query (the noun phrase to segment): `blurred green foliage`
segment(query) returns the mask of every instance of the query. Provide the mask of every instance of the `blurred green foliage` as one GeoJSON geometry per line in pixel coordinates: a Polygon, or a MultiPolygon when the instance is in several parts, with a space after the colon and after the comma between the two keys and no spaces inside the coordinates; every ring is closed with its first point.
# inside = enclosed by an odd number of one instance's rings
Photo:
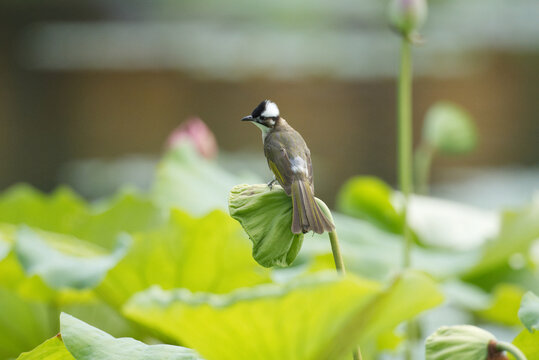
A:
{"type": "Polygon", "coordinates": [[[18,359],[23,360],[39,359],[46,360],[69,360],[73,359],[82,360],[104,359],[117,360],[144,360],[159,359],[182,360],[196,360],[201,358],[194,351],[181,347],[166,345],[147,345],[133,339],[116,339],[108,334],[77,319],[67,314],[61,313],[60,318],[61,335],[49,339],[32,351],[21,355],[18,359]]]}
{"type": "Polygon", "coordinates": [[[442,299],[434,281],[423,274],[414,272],[405,273],[386,289],[382,289],[378,283],[350,276],[342,278],[332,272],[299,279],[280,286],[266,285],[240,290],[221,296],[200,293],[196,294],[183,290],[163,291],[155,287],[137,295],[125,306],[124,311],[129,318],[162,331],[174,339],[198,350],[207,359],[275,359],[279,358],[300,359],[339,359],[350,353],[356,344],[368,345],[385,331],[389,331],[402,321],[440,303],[442,299]],[[405,296],[411,292],[428,296],[428,298],[405,296]]]}
{"type": "Polygon", "coordinates": [[[393,191],[388,185],[378,178],[372,177],[363,177],[357,176],[347,181],[342,187],[337,197],[337,206],[338,210],[348,215],[364,219],[379,226],[383,229],[396,233],[402,233],[403,229],[403,217],[395,208],[392,202],[393,191]]]}
{"type": "MultiPolygon", "coordinates": [[[[334,213],[349,275],[343,278],[326,272],[334,269],[328,238],[320,235],[306,235],[301,252],[290,250],[291,237],[278,231],[280,214],[266,204],[258,210],[275,219],[273,239],[282,238],[286,268],[270,269],[259,266],[251,254],[255,249],[239,223],[223,211],[231,187],[223,185],[207,199],[202,194],[227,171],[183,145],[169,150],[157,171],[155,188],[148,195],[126,190],[110,198],[90,204],[65,187],[47,195],[26,186],[16,186],[0,196],[0,359],[10,359],[37,346],[34,352],[22,355],[26,359],[44,357],[86,359],[114,351],[118,343],[112,336],[189,346],[209,360],[232,358],[267,359],[273,358],[312,359],[343,358],[358,342],[367,358],[374,358],[383,351],[400,352],[398,324],[438,305],[445,296],[460,311],[497,324],[520,324],[516,316],[521,294],[538,281],[532,261],[526,261],[517,269],[508,265],[515,254],[528,259],[527,249],[539,235],[537,224],[538,203],[506,213],[496,239],[481,239],[480,245],[471,250],[441,248],[431,245],[415,246],[412,254],[416,269],[399,275],[402,244],[398,198],[391,188],[376,178],[355,178],[345,185],[339,196],[339,207],[349,215],[334,213]],[[204,169],[189,181],[180,182],[195,164],[204,169]],[[461,282],[451,293],[438,285],[446,281],[461,282]],[[76,350],[84,341],[95,341],[85,345],[89,352],[83,354],[76,350]],[[80,321],[66,315],[59,318],[62,311],[77,317],[80,321]],[[470,307],[465,299],[479,299],[470,307]],[[55,336],[61,330],[65,344],[55,336]],[[110,336],[84,322],[108,332],[110,336]]],[[[289,198],[277,191],[266,191],[265,185],[256,186],[264,194],[284,204],[289,198]]],[[[418,204],[433,213],[447,203],[433,201],[418,204]]],[[[134,340],[124,340],[126,354],[145,345],[134,340]]],[[[522,333],[517,340],[527,344],[535,334],[522,333]]],[[[242,183],[234,174],[226,174],[225,183],[242,183]]],[[[419,227],[433,224],[417,224],[414,232],[424,234],[419,227]]],[[[147,351],[170,350],[165,347],[147,351]]]]}

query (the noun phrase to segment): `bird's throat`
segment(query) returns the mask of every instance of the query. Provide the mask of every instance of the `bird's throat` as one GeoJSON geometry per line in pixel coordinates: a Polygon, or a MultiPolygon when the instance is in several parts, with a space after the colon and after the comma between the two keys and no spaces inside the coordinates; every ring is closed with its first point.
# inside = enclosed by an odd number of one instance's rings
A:
{"type": "Polygon", "coordinates": [[[262,139],[264,142],[264,140],[268,134],[271,130],[271,129],[259,123],[255,122],[252,123],[255,125],[261,130],[262,134],[262,139]]]}

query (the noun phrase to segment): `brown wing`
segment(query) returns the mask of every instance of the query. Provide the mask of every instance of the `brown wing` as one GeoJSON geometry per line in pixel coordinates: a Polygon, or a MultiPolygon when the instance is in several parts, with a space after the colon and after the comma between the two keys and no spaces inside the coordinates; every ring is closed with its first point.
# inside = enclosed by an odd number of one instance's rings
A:
{"type": "Polygon", "coordinates": [[[288,194],[290,194],[290,188],[293,180],[299,178],[307,177],[312,184],[312,168],[309,150],[300,134],[293,130],[286,131],[276,131],[269,134],[266,138],[264,144],[264,152],[270,168],[278,181],[288,194]],[[292,171],[291,159],[300,156],[307,165],[307,174],[297,174],[292,171]]]}
{"type": "Polygon", "coordinates": [[[306,156],[306,161],[308,165],[308,176],[309,182],[311,186],[311,189],[314,195],[314,183],[313,176],[312,163],[309,149],[307,147],[306,156]]]}

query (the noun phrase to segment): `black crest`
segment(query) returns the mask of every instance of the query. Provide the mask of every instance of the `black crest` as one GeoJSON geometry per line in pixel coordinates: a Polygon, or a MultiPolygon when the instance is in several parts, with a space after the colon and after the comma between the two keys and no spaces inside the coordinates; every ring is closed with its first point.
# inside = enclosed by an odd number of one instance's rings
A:
{"type": "Polygon", "coordinates": [[[266,108],[266,104],[268,101],[269,100],[264,100],[255,108],[251,114],[252,118],[256,118],[260,117],[265,110],[266,108]]]}

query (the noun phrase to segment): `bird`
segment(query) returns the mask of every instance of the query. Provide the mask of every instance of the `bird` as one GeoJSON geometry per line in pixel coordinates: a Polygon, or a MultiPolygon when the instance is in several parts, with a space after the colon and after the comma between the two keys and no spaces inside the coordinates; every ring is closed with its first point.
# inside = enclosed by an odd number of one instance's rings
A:
{"type": "Polygon", "coordinates": [[[295,234],[304,234],[310,231],[320,234],[333,231],[335,227],[331,220],[324,214],[315,199],[314,194],[313,174],[310,150],[303,138],[296,130],[292,128],[281,115],[278,107],[272,100],[264,100],[254,109],[250,115],[243,117],[241,121],[248,121],[261,128],[264,152],[269,167],[275,178],[267,184],[271,189],[276,180],[291,198],[293,207],[291,231],[295,234]]]}

